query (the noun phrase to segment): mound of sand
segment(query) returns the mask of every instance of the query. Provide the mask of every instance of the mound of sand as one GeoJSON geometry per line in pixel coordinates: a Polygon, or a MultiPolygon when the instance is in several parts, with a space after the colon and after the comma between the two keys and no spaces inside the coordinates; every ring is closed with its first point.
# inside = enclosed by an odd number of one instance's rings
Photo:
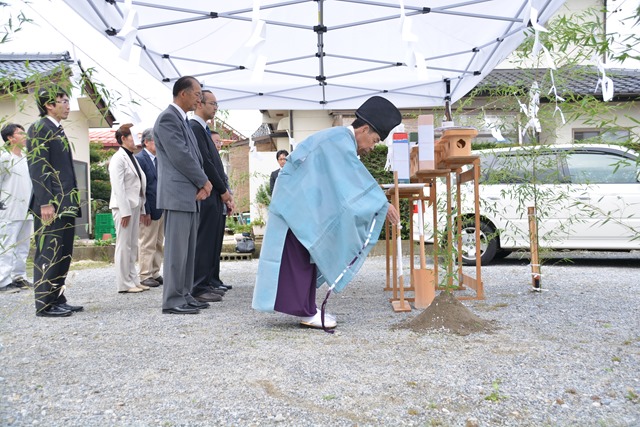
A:
{"type": "Polygon", "coordinates": [[[408,328],[416,332],[425,332],[431,330],[439,330],[444,329],[450,332],[460,335],[468,335],[472,333],[483,332],[491,332],[497,328],[492,321],[483,319],[474,314],[465,306],[450,292],[442,291],[425,310],[417,316],[396,326],[399,328],[408,328]]]}

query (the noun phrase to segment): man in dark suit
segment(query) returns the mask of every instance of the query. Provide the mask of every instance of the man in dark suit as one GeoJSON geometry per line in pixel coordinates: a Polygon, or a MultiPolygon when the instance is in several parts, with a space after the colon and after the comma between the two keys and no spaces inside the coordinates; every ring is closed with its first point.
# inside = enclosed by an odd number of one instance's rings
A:
{"type": "Polygon", "coordinates": [[[220,257],[225,218],[223,210],[224,204],[231,212],[234,206],[232,196],[226,185],[223,166],[217,150],[212,142],[211,135],[207,122],[213,118],[217,111],[217,101],[212,91],[204,90],[202,100],[197,105],[194,116],[189,122],[195,135],[204,164],[204,170],[213,186],[212,196],[201,203],[201,207],[196,248],[193,294],[198,301],[213,302],[221,300],[225,290],[219,276],[220,268],[220,257]]]}
{"type": "Polygon", "coordinates": [[[65,91],[58,87],[40,88],[35,94],[40,118],[29,127],[27,145],[29,169],[33,187],[30,209],[34,216],[34,223],[36,247],[34,261],[34,274],[36,317],[66,317],[83,310],[82,306],[69,305],[64,294],[65,282],[72,256],[75,231],[75,218],[80,216],[80,196],[78,191],[70,144],[65,134],[60,122],[68,118],[70,112],[69,98],[65,91]]]}
{"type": "Polygon", "coordinates": [[[187,112],[195,109],[202,96],[200,83],[193,77],[184,75],[176,81],[173,87],[173,102],[158,117],[154,126],[154,138],[157,150],[158,166],[157,207],[164,210],[165,220],[165,256],[163,298],[163,313],[188,314],[198,314],[200,308],[207,308],[209,303],[196,301],[191,294],[194,274],[194,264],[200,202],[210,196],[213,187],[203,169],[203,160],[195,137],[187,119],[187,112]]]}
{"type": "Polygon", "coordinates": [[[143,149],[135,156],[146,177],[146,195],[145,210],[146,214],[142,216],[139,233],[139,252],[140,284],[155,288],[163,283],[163,278],[160,274],[160,268],[162,263],[164,251],[164,227],[163,210],[156,207],[157,195],[157,163],[155,142],[153,138],[153,128],[143,131],[141,139],[143,149]]]}
{"type": "Polygon", "coordinates": [[[280,172],[286,163],[286,159],[289,154],[287,150],[280,150],[276,153],[276,157],[280,168],[272,172],[270,178],[270,194],[272,194],[274,189],[277,178],[280,172]]]}

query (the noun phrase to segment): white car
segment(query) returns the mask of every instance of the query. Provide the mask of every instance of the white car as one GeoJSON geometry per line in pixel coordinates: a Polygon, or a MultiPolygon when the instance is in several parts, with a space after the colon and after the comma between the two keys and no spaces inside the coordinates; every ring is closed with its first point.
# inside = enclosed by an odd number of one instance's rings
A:
{"type": "MultiPolygon", "coordinates": [[[[640,158],[637,152],[621,146],[592,144],[588,145],[559,145],[528,147],[514,147],[472,152],[481,157],[480,200],[481,232],[481,259],[483,266],[518,249],[530,249],[528,207],[537,206],[539,249],[640,250],[640,158]]],[[[470,184],[465,184],[463,190],[462,215],[465,220],[463,228],[463,263],[475,266],[475,229],[473,207],[473,189],[470,184]]],[[[425,236],[432,236],[430,224],[431,213],[429,209],[425,214],[425,236]]],[[[438,233],[445,232],[445,214],[439,214],[438,233]]],[[[439,193],[439,210],[443,213],[443,197],[439,193]]],[[[417,230],[414,237],[419,239],[417,230]]],[[[417,222],[414,216],[414,229],[417,222]]],[[[439,190],[445,185],[439,184],[439,190]]]]}

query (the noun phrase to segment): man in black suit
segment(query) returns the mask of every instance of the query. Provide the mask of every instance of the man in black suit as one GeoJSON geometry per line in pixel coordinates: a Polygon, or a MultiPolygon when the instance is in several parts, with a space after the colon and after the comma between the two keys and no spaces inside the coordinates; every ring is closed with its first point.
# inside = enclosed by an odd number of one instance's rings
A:
{"type": "Polygon", "coordinates": [[[143,131],[141,139],[143,149],[135,156],[146,177],[146,193],[145,210],[146,214],[142,216],[139,233],[139,252],[140,284],[155,288],[163,283],[163,278],[160,274],[160,268],[162,263],[164,251],[164,223],[163,210],[156,207],[157,193],[157,163],[155,142],[153,138],[153,128],[143,131]]]}
{"type": "Polygon", "coordinates": [[[29,127],[27,144],[29,169],[33,187],[30,209],[34,216],[34,223],[36,247],[34,261],[34,274],[36,317],[66,317],[83,310],[82,306],[69,305],[64,294],[65,282],[72,256],[75,231],[75,218],[81,216],[79,195],[71,151],[71,146],[65,134],[60,122],[68,118],[70,111],[69,98],[66,92],[58,87],[40,88],[35,94],[40,118],[29,127]]]}
{"type": "Polygon", "coordinates": [[[194,117],[190,121],[190,125],[196,137],[199,149],[203,159],[203,166],[206,174],[213,187],[211,196],[201,202],[201,207],[196,245],[196,256],[194,274],[194,285],[192,291],[194,298],[199,301],[208,302],[220,301],[225,292],[219,277],[220,263],[220,256],[224,226],[223,205],[226,205],[230,212],[234,210],[233,199],[224,179],[224,170],[217,150],[212,142],[211,135],[207,122],[215,116],[218,107],[216,98],[210,90],[203,90],[202,100],[197,104],[194,117]]]}
{"type": "MultiPolygon", "coordinates": [[[[210,283],[214,288],[225,291],[232,289],[232,285],[223,282],[220,278],[220,265],[219,261],[222,249],[226,224],[227,215],[231,215],[234,211],[229,209],[227,205],[223,203],[223,219],[219,226],[220,227],[217,234],[218,238],[218,242],[214,254],[214,259],[218,261],[214,268],[211,282],[210,283]]],[[[216,167],[220,175],[224,177],[225,186],[233,197],[233,192],[230,186],[229,179],[225,171],[221,156],[219,154],[222,147],[222,139],[220,135],[217,131],[211,131],[211,139],[215,148],[218,153],[218,157],[214,157],[216,167]]]]}
{"type": "Polygon", "coordinates": [[[277,178],[280,172],[286,163],[286,159],[289,154],[287,150],[280,150],[276,153],[276,157],[280,168],[272,172],[270,178],[270,194],[272,194],[274,189],[277,178]]]}

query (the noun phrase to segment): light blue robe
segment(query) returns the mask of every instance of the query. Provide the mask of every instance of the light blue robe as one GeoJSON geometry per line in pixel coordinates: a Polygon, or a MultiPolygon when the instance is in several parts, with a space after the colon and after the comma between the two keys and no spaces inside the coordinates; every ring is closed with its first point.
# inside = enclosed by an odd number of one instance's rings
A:
{"type": "Polygon", "coordinates": [[[272,197],[264,240],[261,250],[252,307],[257,310],[273,312],[277,292],[280,264],[287,230],[291,229],[296,237],[310,253],[312,262],[316,264],[318,272],[317,286],[327,283],[338,293],[352,280],[377,240],[386,217],[389,202],[375,180],[357,157],[356,142],[353,134],[347,127],[334,127],[314,134],[299,144],[289,157],[277,180],[272,197]]]}

